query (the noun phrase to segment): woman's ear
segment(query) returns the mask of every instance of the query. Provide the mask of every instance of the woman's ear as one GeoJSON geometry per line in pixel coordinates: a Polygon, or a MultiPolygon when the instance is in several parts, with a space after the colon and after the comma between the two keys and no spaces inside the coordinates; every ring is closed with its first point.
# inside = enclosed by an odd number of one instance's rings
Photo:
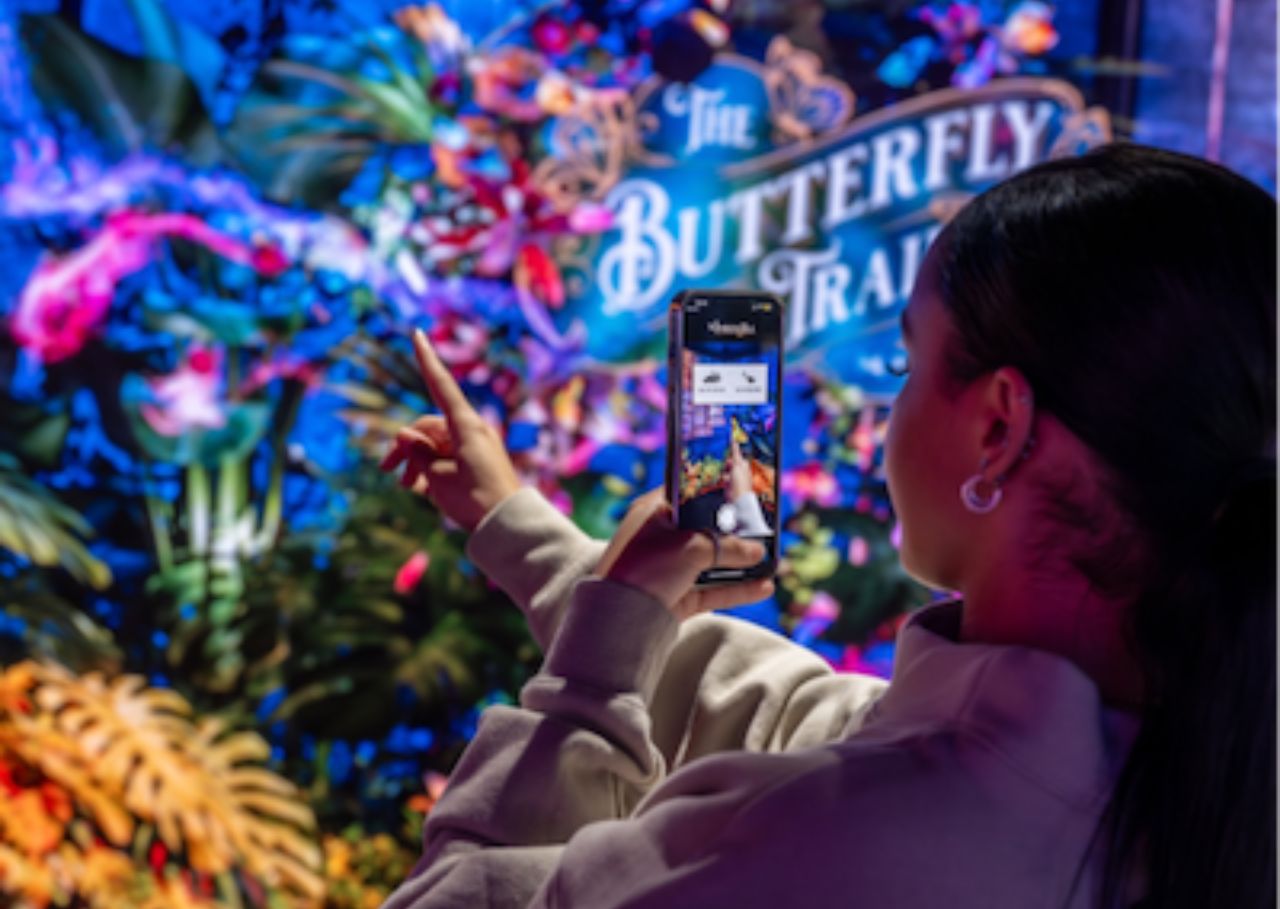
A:
{"type": "Polygon", "coordinates": [[[1002,367],[991,374],[983,394],[981,410],[984,422],[982,441],[983,456],[994,477],[1004,477],[1026,454],[1034,438],[1035,408],[1034,394],[1024,375],[1014,367],[1002,367]]]}

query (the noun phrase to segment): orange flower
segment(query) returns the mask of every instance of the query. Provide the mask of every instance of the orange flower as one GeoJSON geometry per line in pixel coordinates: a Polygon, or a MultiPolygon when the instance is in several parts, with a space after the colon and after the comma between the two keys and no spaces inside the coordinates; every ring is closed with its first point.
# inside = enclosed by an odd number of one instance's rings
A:
{"type": "Polygon", "coordinates": [[[23,852],[31,856],[46,855],[55,850],[64,838],[65,824],[45,811],[39,790],[28,789],[8,799],[5,823],[7,837],[23,852]]]}

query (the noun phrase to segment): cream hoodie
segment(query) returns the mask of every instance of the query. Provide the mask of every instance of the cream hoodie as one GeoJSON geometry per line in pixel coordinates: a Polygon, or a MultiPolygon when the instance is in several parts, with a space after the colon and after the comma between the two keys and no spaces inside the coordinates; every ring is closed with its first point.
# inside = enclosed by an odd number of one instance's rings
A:
{"type": "Polygon", "coordinates": [[[589,538],[533,489],[525,488],[491,510],[467,542],[467,555],[522,608],[547,658],[521,692],[519,707],[490,706],[425,826],[423,858],[386,904],[387,909],[461,907],[732,907],[847,906],[887,908],[1089,907],[1102,852],[1089,862],[1073,899],[1067,903],[1071,880],[1137,730],[1136,716],[1103,707],[1095,685],[1074,664],[1056,655],[1023,647],[956,643],[961,602],[937,603],[912,615],[899,635],[893,681],[835,672],[813,653],[771,632],[728,616],[702,615],[678,625],[661,603],[637,589],[590,575],[606,544],[589,538]]]}

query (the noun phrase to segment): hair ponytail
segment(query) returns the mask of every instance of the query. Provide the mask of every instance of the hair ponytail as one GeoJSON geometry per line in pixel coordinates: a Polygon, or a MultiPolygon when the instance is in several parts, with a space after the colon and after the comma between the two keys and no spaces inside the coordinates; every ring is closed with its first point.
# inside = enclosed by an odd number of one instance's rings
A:
{"type": "Polygon", "coordinates": [[[1103,907],[1119,906],[1128,876],[1138,873],[1146,885],[1141,907],[1176,909],[1211,906],[1275,907],[1276,845],[1276,469],[1274,459],[1245,466],[1211,521],[1198,556],[1191,555],[1166,591],[1143,597],[1135,612],[1137,638],[1145,643],[1148,675],[1156,681],[1156,695],[1144,712],[1143,725],[1105,817],[1113,842],[1103,872],[1103,907]]]}

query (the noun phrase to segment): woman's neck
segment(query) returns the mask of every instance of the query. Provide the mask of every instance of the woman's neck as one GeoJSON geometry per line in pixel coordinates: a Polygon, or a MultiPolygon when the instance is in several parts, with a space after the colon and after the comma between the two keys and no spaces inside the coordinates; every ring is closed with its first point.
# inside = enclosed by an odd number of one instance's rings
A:
{"type": "Polygon", "coordinates": [[[975,578],[961,588],[965,600],[960,632],[961,641],[1020,645],[1056,653],[1071,661],[1094,681],[1107,707],[1139,712],[1143,703],[1144,684],[1139,663],[1125,642],[1124,623],[1129,604],[1098,597],[1083,578],[1066,576],[1049,579],[1007,569],[975,578]]]}

